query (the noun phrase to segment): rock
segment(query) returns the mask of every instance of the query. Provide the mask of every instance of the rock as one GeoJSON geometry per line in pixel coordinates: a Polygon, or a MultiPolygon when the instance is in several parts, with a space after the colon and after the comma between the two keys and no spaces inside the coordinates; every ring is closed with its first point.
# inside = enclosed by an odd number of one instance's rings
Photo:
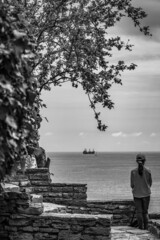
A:
{"type": "Polygon", "coordinates": [[[43,196],[42,195],[30,194],[32,204],[33,203],[43,203],[43,196]]]}
{"type": "Polygon", "coordinates": [[[10,236],[10,240],[33,240],[33,235],[30,233],[21,233],[17,232],[19,233],[10,233],[9,238],[10,236]]]}
{"type": "Polygon", "coordinates": [[[9,183],[6,183],[2,185],[3,188],[5,192],[19,192],[20,190],[19,186],[9,183]]]}
{"type": "Polygon", "coordinates": [[[33,203],[27,208],[23,208],[21,207],[17,208],[18,213],[22,214],[31,215],[39,215],[43,213],[44,209],[43,204],[39,203],[33,203]]]}

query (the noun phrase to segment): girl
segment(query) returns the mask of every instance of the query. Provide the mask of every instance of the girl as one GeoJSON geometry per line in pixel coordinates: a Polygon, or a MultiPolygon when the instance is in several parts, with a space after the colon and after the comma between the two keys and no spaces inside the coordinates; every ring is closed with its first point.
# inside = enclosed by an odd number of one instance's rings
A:
{"type": "Polygon", "coordinates": [[[138,225],[140,229],[147,229],[148,227],[148,210],[150,199],[152,180],[151,171],[144,167],[144,166],[146,159],[144,154],[137,154],[136,159],[138,166],[137,168],[132,170],[131,172],[131,176],[130,181],[136,210],[137,214],[138,225]]]}

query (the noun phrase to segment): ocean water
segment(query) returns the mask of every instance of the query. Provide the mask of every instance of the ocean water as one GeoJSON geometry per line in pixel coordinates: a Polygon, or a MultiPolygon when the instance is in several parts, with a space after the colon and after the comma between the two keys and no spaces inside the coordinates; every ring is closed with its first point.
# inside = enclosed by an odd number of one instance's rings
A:
{"type": "MultiPolygon", "coordinates": [[[[100,152],[95,155],[84,155],[81,153],[66,153],[47,153],[47,156],[51,158],[50,172],[54,174],[52,177],[52,182],[59,183],[87,183],[87,198],[90,200],[101,200],[124,199],[132,199],[132,194],[130,186],[130,171],[136,167],[136,153],[131,152],[121,153],[105,153],[100,152]]],[[[152,174],[153,181],[151,199],[149,211],[152,212],[160,212],[160,153],[155,152],[151,153],[145,153],[147,161],[146,162],[146,166],[151,170],[152,174]]]]}

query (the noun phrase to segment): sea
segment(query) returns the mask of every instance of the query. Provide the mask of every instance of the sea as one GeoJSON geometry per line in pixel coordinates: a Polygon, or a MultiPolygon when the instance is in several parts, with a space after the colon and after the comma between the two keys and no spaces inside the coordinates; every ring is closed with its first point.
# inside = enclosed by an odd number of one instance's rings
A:
{"type": "MultiPolygon", "coordinates": [[[[87,184],[87,200],[102,200],[133,199],[132,194],[130,186],[130,173],[132,169],[136,167],[136,152],[98,152],[95,154],[90,154],[85,155],[79,152],[50,152],[46,155],[51,158],[50,171],[54,175],[51,175],[52,181],[54,183],[82,183],[87,184]]],[[[160,152],[145,152],[146,160],[146,167],[150,169],[152,174],[153,184],[151,190],[152,191],[149,212],[156,212],[160,213],[160,152]]]]}

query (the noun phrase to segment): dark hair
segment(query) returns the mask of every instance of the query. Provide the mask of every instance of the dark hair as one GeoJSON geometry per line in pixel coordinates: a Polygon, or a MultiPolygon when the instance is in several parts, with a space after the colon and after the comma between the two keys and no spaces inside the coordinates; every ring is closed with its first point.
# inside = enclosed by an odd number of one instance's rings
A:
{"type": "Polygon", "coordinates": [[[138,172],[141,177],[143,174],[144,164],[146,160],[145,155],[140,153],[138,155],[137,153],[136,160],[138,164],[138,172]]]}
{"type": "Polygon", "coordinates": [[[143,170],[144,166],[143,168],[144,163],[142,162],[138,162],[138,172],[141,177],[143,174],[143,170]]]}

